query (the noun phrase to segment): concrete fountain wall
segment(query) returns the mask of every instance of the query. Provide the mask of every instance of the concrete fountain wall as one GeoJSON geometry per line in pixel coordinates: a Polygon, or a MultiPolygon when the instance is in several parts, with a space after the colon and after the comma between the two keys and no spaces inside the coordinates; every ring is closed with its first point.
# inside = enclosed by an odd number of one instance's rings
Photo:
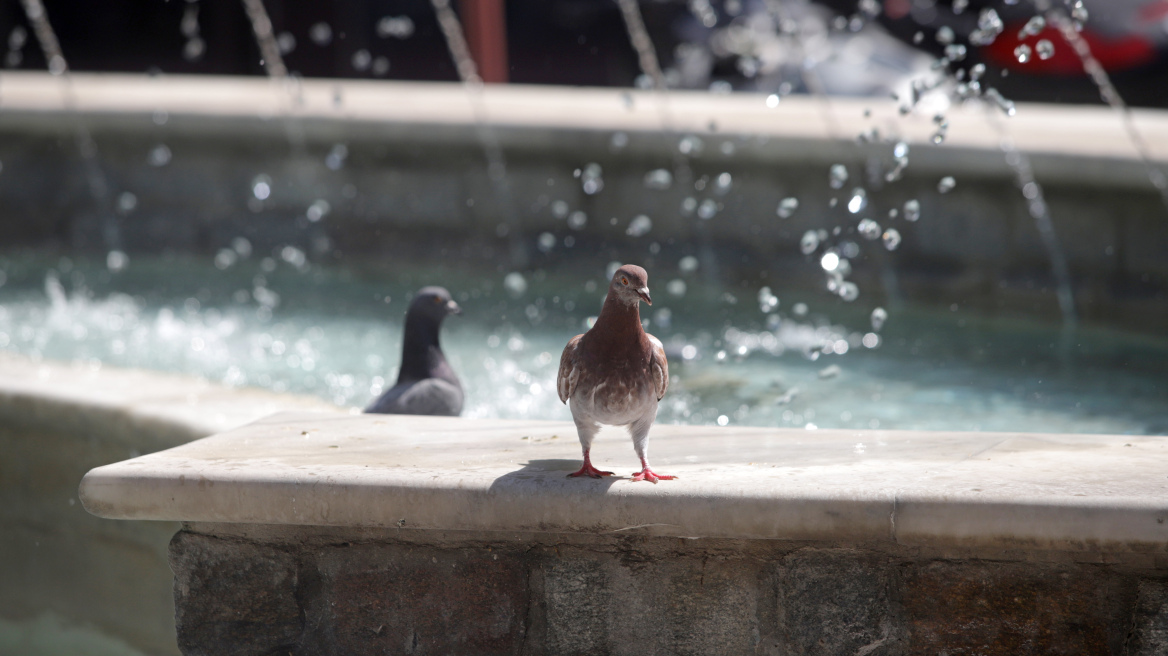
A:
{"type": "Polygon", "coordinates": [[[629,481],[633,458],[625,435],[602,435],[593,451],[599,466],[617,470],[618,477],[596,481],[564,478],[579,464],[570,423],[287,413],[174,449],[95,469],[82,482],[80,496],[89,512],[115,519],[184,520],[170,545],[179,645],[185,654],[714,654],[1156,654],[1168,649],[1168,487],[1161,466],[1168,442],[1158,437],[800,430],[657,426],[653,437],[656,468],[681,477],[655,485],[629,481]]]}
{"type": "Polygon", "coordinates": [[[176,654],[171,573],[167,565],[167,543],[180,524],[173,522],[107,522],[86,513],[77,501],[77,482],[92,467],[176,446],[248,422],[280,409],[327,406],[318,400],[251,390],[234,390],[183,376],[34,361],[0,353],[0,518],[0,652],[6,646],[18,653],[32,653],[34,647],[23,638],[33,634],[62,650],[57,634],[77,628],[86,630],[83,648],[98,653],[176,654]],[[100,642],[108,640],[125,651],[99,652],[100,642]],[[47,619],[48,629],[38,628],[37,621],[47,619]]]}
{"type": "MultiPolygon", "coordinates": [[[[899,116],[892,100],[787,98],[771,110],[758,95],[677,92],[662,100],[651,92],[489,85],[481,105],[507,161],[504,192],[488,178],[471,104],[459,85],[307,80],[290,90],[263,79],[74,75],[71,87],[47,75],[10,73],[0,96],[0,185],[9,218],[0,228],[4,243],[213,253],[242,234],[262,251],[292,243],[320,260],[357,254],[407,258],[421,247],[520,268],[547,264],[534,245],[540,232],[571,233],[581,245],[615,259],[632,217],[646,213],[654,227],[640,242],[658,241],[668,262],[700,245],[711,270],[753,279],[760,269],[782,278],[785,290],[821,290],[823,275],[797,255],[803,231],[856,221],[842,208],[853,185],[868,187],[870,215],[884,223],[887,210],[919,198],[923,218],[915,224],[895,221],[905,240],[893,256],[871,246],[852,264],[864,294],[923,302],[1058,316],[1050,259],[999,145],[1006,138],[1029,156],[1050,207],[1056,236],[1065,250],[1081,318],[1155,332],[1168,326],[1168,216],[1119,118],[1106,108],[1021,105],[1000,134],[981,109],[951,109],[947,143],[932,145],[932,115],[899,116]],[[910,144],[910,163],[901,181],[887,185],[879,173],[893,162],[890,144],[857,145],[855,137],[873,128],[910,144]],[[572,172],[591,162],[602,164],[604,191],[587,195],[572,172]],[[717,216],[707,222],[679,211],[686,196],[722,203],[717,216]],[[557,199],[590,217],[584,229],[573,233],[551,211],[557,199]],[[646,190],[643,176],[657,167],[673,170],[676,179],[669,190],[646,190]],[[80,126],[95,140],[97,169],[79,158],[76,135],[80,126]],[[851,179],[839,193],[827,187],[827,170],[834,162],[848,165],[851,179]],[[318,198],[329,202],[332,212],[316,224],[304,212],[318,198]],[[261,174],[271,177],[272,195],[258,203],[251,184],[261,174]],[[786,221],[775,216],[780,199],[797,196],[800,208],[786,221]],[[729,171],[734,185],[726,196],[714,194],[712,178],[729,171]],[[95,170],[106,180],[106,197],[95,203],[89,183],[95,170]],[[115,199],[127,190],[137,197],[136,208],[118,213],[115,199]],[[157,145],[167,145],[171,158],[161,167],[148,163],[157,145]],[[701,147],[682,157],[677,146],[684,135],[697,137],[701,147]],[[944,197],[935,188],[942,175],[954,175],[958,186],[944,197]],[[346,145],[345,157],[328,161],[336,144],[346,145]],[[627,145],[613,146],[616,133],[627,135],[627,145]],[[703,175],[711,178],[703,191],[693,188],[703,175]]],[[[1156,111],[1134,111],[1133,120],[1160,166],[1168,162],[1168,117],[1156,111]]]]}

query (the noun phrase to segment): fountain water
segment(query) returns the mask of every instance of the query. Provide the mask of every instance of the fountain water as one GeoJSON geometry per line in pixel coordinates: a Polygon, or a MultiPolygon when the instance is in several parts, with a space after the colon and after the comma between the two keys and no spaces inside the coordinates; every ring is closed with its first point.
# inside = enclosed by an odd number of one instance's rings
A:
{"type": "MultiPolygon", "coordinates": [[[[1100,96],[1118,115],[1130,141],[1144,164],[1150,183],[1157,189],[1166,208],[1168,208],[1168,176],[1153,162],[1149,145],[1135,124],[1130,109],[1111,81],[1105,69],[1092,53],[1089,45],[1079,32],[1077,25],[1084,22],[1067,15],[1064,10],[1052,7],[1049,0],[1035,0],[1035,5],[1046,17],[1048,23],[1055,26],[1066,41],[1070,44],[1081,61],[1085,70],[1100,92],[1100,96]]],[[[1080,9],[1080,15],[1086,21],[1084,10],[1080,9]]]]}
{"type": "Polygon", "coordinates": [[[22,4],[46,60],[49,72],[61,81],[64,104],[68,112],[74,115],[75,142],[80,155],[89,193],[102,230],[102,234],[108,254],[106,263],[110,269],[115,271],[123,269],[129,261],[123,249],[121,232],[117,216],[110,206],[109,198],[110,192],[108,180],[101,164],[97,147],[88,128],[75,114],[76,102],[68,65],[44,6],[42,0],[22,0],[22,4]]]}

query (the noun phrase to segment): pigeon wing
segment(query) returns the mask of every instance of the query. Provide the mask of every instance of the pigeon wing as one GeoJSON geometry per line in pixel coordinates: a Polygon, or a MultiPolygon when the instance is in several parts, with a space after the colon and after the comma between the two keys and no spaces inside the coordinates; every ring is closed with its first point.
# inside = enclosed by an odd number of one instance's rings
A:
{"type": "Polygon", "coordinates": [[[567,344],[562,354],[557,379],[557,391],[562,402],[566,404],[574,391],[579,379],[579,372],[576,361],[576,354],[583,334],[573,337],[567,344]]]}
{"type": "Polygon", "coordinates": [[[652,335],[646,334],[652,344],[651,359],[651,369],[657,400],[660,401],[666,393],[669,384],[668,363],[663,345],[657,338],[652,335]]]}
{"type": "Polygon", "coordinates": [[[430,378],[396,386],[387,392],[365,411],[372,413],[422,415],[435,415],[456,416],[460,414],[463,404],[463,393],[461,389],[448,381],[436,378],[430,378]]]}
{"type": "Polygon", "coordinates": [[[463,394],[461,389],[447,381],[437,378],[429,378],[415,383],[398,398],[397,403],[400,414],[457,416],[461,411],[463,403],[463,394]]]}

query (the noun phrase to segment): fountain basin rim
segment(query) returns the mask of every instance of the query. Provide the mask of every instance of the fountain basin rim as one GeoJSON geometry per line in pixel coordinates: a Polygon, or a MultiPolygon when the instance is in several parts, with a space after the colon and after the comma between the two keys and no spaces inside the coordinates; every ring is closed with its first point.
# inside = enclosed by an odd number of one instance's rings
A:
{"type": "Polygon", "coordinates": [[[624,433],[602,433],[592,451],[599,467],[616,470],[617,477],[598,481],[566,478],[578,464],[579,452],[572,424],[560,422],[286,412],[180,447],[91,470],[81,483],[80,496],[88,511],[106,518],[221,523],[365,527],[490,532],[623,533],[678,537],[857,541],[1104,552],[1168,552],[1168,479],[1158,469],[1168,442],[1158,437],[891,431],[844,431],[655,425],[652,435],[654,468],[681,478],[655,485],[629,480],[635,458],[624,433]]]}
{"type": "MultiPolygon", "coordinates": [[[[722,95],[693,91],[672,91],[667,98],[668,130],[663,123],[660,99],[654,92],[627,89],[487,84],[482,93],[482,110],[504,149],[563,148],[566,137],[583,157],[609,154],[608,139],[596,139],[596,134],[623,131],[632,136],[625,152],[643,156],[673,150],[680,135],[693,134],[711,141],[698,158],[710,161],[852,161],[859,155],[891,155],[888,144],[856,145],[856,136],[874,127],[911,144],[910,171],[944,168],[944,174],[1004,177],[1013,175],[1003,160],[999,135],[979,109],[954,107],[945,115],[951,126],[944,146],[930,143],[936,127],[930,114],[897,115],[895,102],[885,98],[787,97],[775,108],[767,108],[761,94],[741,93],[722,95]],[[738,145],[730,156],[715,146],[718,140],[732,140],[738,145]]],[[[78,119],[95,129],[129,129],[159,134],[208,133],[297,138],[324,142],[377,139],[399,142],[456,143],[476,148],[479,139],[473,107],[464,88],[456,83],[305,79],[290,83],[255,77],[72,73],[66,87],[63,79],[44,73],[14,71],[5,75],[5,91],[0,101],[0,125],[33,130],[67,130],[78,119]],[[167,113],[167,123],[160,128],[150,120],[159,110],[167,113]]],[[[1117,116],[1109,108],[1021,103],[1014,118],[1000,117],[1018,149],[1029,154],[1038,178],[1081,181],[1096,185],[1149,187],[1144,166],[1117,116]]],[[[1152,150],[1151,159],[1168,164],[1168,110],[1133,109],[1132,118],[1152,150]]]]}

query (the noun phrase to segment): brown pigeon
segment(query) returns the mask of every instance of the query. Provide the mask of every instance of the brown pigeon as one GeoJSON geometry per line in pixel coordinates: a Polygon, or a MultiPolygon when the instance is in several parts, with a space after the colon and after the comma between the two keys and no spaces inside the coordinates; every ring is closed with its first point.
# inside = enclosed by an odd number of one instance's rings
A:
{"type": "Polygon", "coordinates": [[[558,396],[565,403],[569,402],[583,451],[583,467],[570,477],[586,475],[595,478],[613,474],[595,468],[590,461],[590,448],[600,425],[627,426],[643,468],[632,477],[634,481],[672,480],[677,477],[653,473],[647,459],[648,433],[657,413],[658,403],[666,391],[669,379],[666,356],[661,342],[643,330],[639,314],[639,304],[642,300],[651,305],[646,270],[636,265],[625,265],[616,270],[597,321],[587,332],[570,339],[562,355],[557,381],[558,396]]]}

